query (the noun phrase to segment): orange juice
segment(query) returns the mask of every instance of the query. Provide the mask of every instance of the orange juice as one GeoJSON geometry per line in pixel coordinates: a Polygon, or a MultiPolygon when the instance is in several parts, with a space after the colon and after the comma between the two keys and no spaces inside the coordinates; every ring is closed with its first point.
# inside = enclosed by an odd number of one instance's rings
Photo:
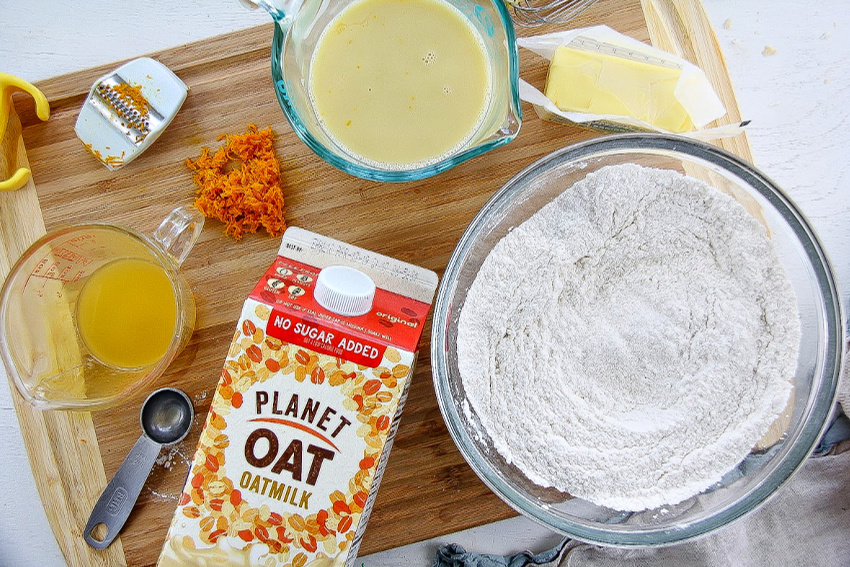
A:
{"type": "Polygon", "coordinates": [[[77,327],[82,340],[94,356],[106,365],[121,368],[138,368],[154,364],[165,356],[176,332],[177,302],[172,281],[161,265],[145,260],[129,258],[114,261],[99,268],[87,280],[77,300],[77,327]]]}
{"type": "Polygon", "coordinates": [[[482,122],[490,103],[490,67],[483,41],[458,8],[440,0],[363,0],[351,4],[331,21],[321,35],[310,66],[310,98],[324,131],[350,154],[381,167],[404,167],[434,163],[455,152],[470,140],[482,122]]]}

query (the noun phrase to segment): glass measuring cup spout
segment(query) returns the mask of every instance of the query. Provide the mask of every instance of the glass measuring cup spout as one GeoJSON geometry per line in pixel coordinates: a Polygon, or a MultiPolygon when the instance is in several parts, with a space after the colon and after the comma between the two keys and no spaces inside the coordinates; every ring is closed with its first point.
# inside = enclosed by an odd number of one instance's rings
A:
{"type": "MultiPolygon", "coordinates": [[[[379,92],[398,91],[399,81],[393,80],[394,87],[385,91],[380,84],[372,85],[369,81],[386,81],[386,77],[402,77],[395,57],[393,74],[387,72],[387,55],[392,49],[366,49],[362,68],[382,69],[372,78],[342,79],[337,59],[331,55],[319,57],[320,46],[325,45],[326,30],[358,27],[342,25],[346,10],[360,8],[364,4],[383,4],[370,0],[238,0],[245,6],[265,8],[276,22],[271,51],[271,71],[277,100],[289,124],[298,137],[323,160],[348,174],[375,181],[403,182],[427,178],[507,144],[517,136],[522,122],[519,94],[519,59],[514,28],[508,9],[502,0],[434,0],[425,11],[429,16],[448,13],[443,20],[452,24],[432,23],[435,33],[419,33],[433,40],[436,51],[446,48],[441,61],[460,61],[460,54],[480,62],[481,71],[476,81],[464,80],[451,87],[435,74],[425,84],[436,88],[426,91],[417,68],[410,82],[417,90],[409,92],[418,108],[429,109],[426,116],[398,109],[415,107],[392,94],[389,98],[374,98],[381,101],[359,127],[361,147],[357,149],[339,135],[351,124],[342,114],[359,111],[357,105],[351,110],[344,106],[335,111],[335,102],[319,111],[319,93],[329,92],[314,86],[313,79],[321,76],[319,59],[333,62],[333,71],[325,73],[350,95],[355,84],[361,84],[360,92],[374,85],[379,92]],[[478,107],[462,106],[459,98],[439,98],[433,93],[442,92],[448,97],[453,91],[472,89],[481,102],[478,107]],[[458,24],[470,34],[451,35],[451,40],[436,39],[458,24]],[[457,41],[457,37],[475,36],[469,45],[457,41]],[[411,148],[404,156],[387,149],[411,148]],[[459,132],[452,131],[456,123],[466,123],[459,132]],[[426,150],[420,148],[426,139],[431,146],[426,150]],[[330,127],[334,111],[336,128],[330,127]]],[[[422,53],[409,61],[434,62],[432,49],[426,47],[422,53]]],[[[399,30],[408,30],[396,15],[386,17],[399,30]]],[[[363,45],[372,45],[370,36],[363,45]]]]}
{"type": "Polygon", "coordinates": [[[178,270],[200,235],[205,218],[193,205],[175,208],[150,236],[119,226],[101,223],[74,225],[52,231],[34,243],[14,265],[0,292],[0,351],[6,371],[22,396],[35,408],[86,410],[106,408],[153,383],[188,343],[195,325],[196,311],[192,290],[178,270]]]}

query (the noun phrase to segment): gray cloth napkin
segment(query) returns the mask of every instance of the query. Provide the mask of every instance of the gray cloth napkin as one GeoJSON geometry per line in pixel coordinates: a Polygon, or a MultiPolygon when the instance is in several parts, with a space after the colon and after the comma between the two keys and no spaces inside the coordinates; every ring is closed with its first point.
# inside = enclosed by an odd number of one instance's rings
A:
{"type": "Polygon", "coordinates": [[[504,556],[466,552],[459,544],[449,544],[439,549],[437,553],[437,558],[434,564],[435,567],[524,567],[530,565],[535,565],[541,567],[558,567],[571,540],[567,539],[554,548],[535,555],[527,551],[511,556],[504,556]]]}
{"type": "MultiPolygon", "coordinates": [[[[845,415],[850,416],[850,363],[847,362],[850,360],[850,347],[845,351],[845,362],[842,371],[842,376],[839,381],[837,388],[837,399],[842,408],[845,415]]],[[[847,334],[850,335],[850,326],[848,326],[847,334]]],[[[848,342],[848,348],[850,345],[848,342]]]]}
{"type": "Polygon", "coordinates": [[[812,567],[850,567],[850,450],[846,450],[850,440],[850,423],[845,416],[839,414],[824,437],[816,457],[809,458],[801,469],[777,494],[761,507],[742,519],[710,535],[688,542],[661,548],[641,549],[622,549],[596,546],[567,539],[554,548],[537,555],[526,552],[512,556],[499,556],[466,552],[460,545],[452,544],[443,547],[438,552],[434,567],[525,567],[535,565],[550,567],[759,567],[801,566],[812,567]]]}

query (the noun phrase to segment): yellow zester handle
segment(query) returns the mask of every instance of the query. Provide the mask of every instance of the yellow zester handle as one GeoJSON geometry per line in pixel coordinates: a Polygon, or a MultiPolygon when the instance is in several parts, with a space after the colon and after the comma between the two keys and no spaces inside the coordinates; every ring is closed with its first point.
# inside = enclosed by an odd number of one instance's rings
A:
{"type": "MultiPolygon", "coordinates": [[[[48,120],[50,113],[49,104],[44,94],[27,81],[6,73],[0,73],[0,140],[4,137],[12,105],[12,91],[21,90],[30,94],[36,102],[36,113],[42,121],[48,120]]],[[[27,183],[31,173],[28,168],[19,168],[9,179],[0,181],[0,191],[10,191],[19,189],[27,183]]]]}

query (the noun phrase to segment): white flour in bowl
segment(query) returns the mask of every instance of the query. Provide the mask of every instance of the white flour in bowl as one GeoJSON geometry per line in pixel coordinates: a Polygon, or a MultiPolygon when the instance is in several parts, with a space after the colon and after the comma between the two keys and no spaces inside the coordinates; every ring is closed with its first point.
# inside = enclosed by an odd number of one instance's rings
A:
{"type": "Polygon", "coordinates": [[[680,502],[712,486],[747,455],[787,405],[796,367],[800,329],[793,289],[762,226],[738,202],[701,181],[672,172],[632,165],[608,166],[576,184],[507,235],[491,251],[470,288],[458,322],[458,363],[466,394],[498,451],[537,485],[556,488],[595,503],[621,510],[641,510],[680,502]]]}

